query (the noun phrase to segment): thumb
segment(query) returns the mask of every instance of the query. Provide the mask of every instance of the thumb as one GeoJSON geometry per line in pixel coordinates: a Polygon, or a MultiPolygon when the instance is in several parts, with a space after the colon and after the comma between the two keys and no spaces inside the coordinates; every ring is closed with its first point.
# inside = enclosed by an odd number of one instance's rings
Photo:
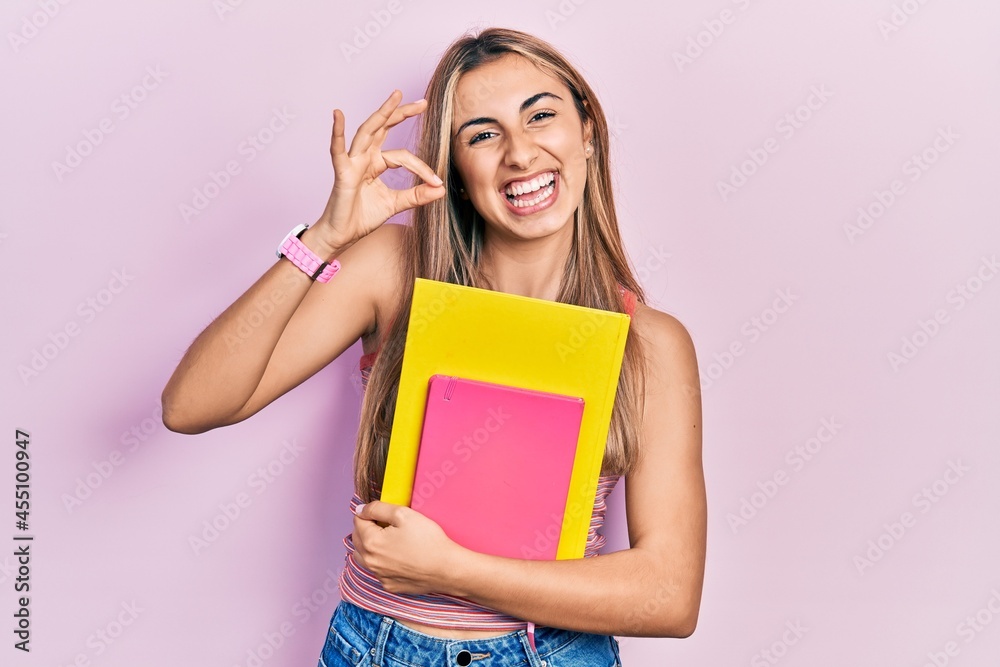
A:
{"type": "Polygon", "coordinates": [[[397,191],[395,204],[397,211],[402,211],[411,209],[425,205],[440,198],[446,194],[446,189],[444,185],[433,185],[428,183],[424,183],[402,191],[397,191]]]}
{"type": "Polygon", "coordinates": [[[394,505],[377,500],[364,504],[359,504],[355,510],[355,515],[359,518],[365,520],[374,521],[384,526],[394,524],[394,519],[399,507],[394,505]]]}

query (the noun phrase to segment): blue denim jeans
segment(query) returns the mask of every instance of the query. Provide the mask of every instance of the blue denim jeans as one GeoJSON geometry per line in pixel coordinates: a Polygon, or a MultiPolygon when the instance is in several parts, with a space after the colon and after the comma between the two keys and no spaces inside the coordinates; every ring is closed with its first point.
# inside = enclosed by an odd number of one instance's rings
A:
{"type": "Polygon", "coordinates": [[[535,640],[537,653],[531,650],[526,629],[515,631],[493,638],[460,640],[435,637],[414,630],[387,616],[369,611],[342,600],[334,611],[318,667],[484,667],[621,667],[618,642],[613,636],[594,634],[544,627],[535,628],[535,640]]]}

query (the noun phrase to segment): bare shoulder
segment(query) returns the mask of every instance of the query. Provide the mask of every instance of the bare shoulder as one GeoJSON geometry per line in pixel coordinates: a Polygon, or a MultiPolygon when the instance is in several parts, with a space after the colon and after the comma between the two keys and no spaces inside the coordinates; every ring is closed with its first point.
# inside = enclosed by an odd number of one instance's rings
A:
{"type": "Polygon", "coordinates": [[[690,389],[701,387],[697,367],[697,358],[693,340],[687,328],[677,317],[641,303],[637,303],[631,325],[644,344],[644,352],[647,374],[647,394],[661,394],[667,392],[669,386],[682,386],[690,389]]]}

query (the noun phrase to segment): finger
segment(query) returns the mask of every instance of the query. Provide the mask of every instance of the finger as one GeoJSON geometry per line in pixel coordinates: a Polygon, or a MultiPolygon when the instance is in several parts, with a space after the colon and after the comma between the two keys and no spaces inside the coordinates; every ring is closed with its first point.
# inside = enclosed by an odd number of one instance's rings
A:
{"type": "Polygon", "coordinates": [[[385,124],[385,127],[390,128],[395,126],[408,118],[418,115],[425,110],[427,103],[426,99],[422,99],[417,101],[400,105],[392,112],[385,124]]]}
{"type": "Polygon", "coordinates": [[[346,149],[344,128],[345,124],[345,119],[343,113],[338,109],[334,109],[333,114],[333,130],[331,142],[331,154],[335,161],[338,157],[344,153],[346,149]]]}
{"type": "Polygon", "coordinates": [[[369,544],[373,544],[384,528],[377,523],[358,516],[353,517],[353,526],[352,539],[357,556],[362,559],[367,560],[369,553],[369,544]]]}
{"type": "Polygon", "coordinates": [[[349,157],[354,157],[368,149],[372,142],[375,132],[389,119],[396,108],[402,95],[400,91],[394,90],[383,104],[365,121],[361,124],[352,142],[349,152],[349,157]]]}
{"type": "Polygon", "coordinates": [[[434,186],[427,184],[422,184],[406,190],[396,191],[394,198],[394,207],[398,213],[410,209],[419,207],[441,198],[446,195],[446,188],[443,186],[434,186]]]}
{"type": "Polygon", "coordinates": [[[411,102],[407,104],[402,104],[395,109],[389,117],[372,135],[372,139],[368,145],[370,150],[373,145],[376,150],[381,149],[386,137],[389,136],[389,131],[407,119],[419,115],[424,112],[427,106],[427,100],[418,100],[415,102],[411,102]]]}
{"type": "Polygon", "coordinates": [[[373,527],[371,522],[359,516],[355,516],[353,520],[353,533],[352,538],[356,549],[364,554],[365,549],[364,547],[365,541],[368,535],[368,531],[373,527]]]}
{"type": "Polygon", "coordinates": [[[365,547],[365,538],[359,529],[359,520],[355,517],[355,522],[354,530],[352,534],[352,543],[354,548],[354,552],[353,556],[356,561],[364,567],[368,567],[367,560],[367,551],[365,547]]]}
{"type": "Polygon", "coordinates": [[[356,508],[356,518],[365,521],[372,521],[389,525],[395,525],[398,523],[400,510],[404,509],[403,506],[375,500],[356,508]]]}
{"type": "Polygon", "coordinates": [[[366,517],[362,516],[359,510],[363,510],[364,505],[359,505],[353,518],[354,535],[356,536],[356,543],[360,540],[362,545],[367,538],[371,529],[379,527],[366,517]]]}
{"type": "Polygon", "coordinates": [[[427,103],[426,98],[413,102],[401,105],[394,109],[387,119],[378,127],[372,133],[371,141],[368,142],[366,150],[370,149],[373,145],[380,148],[387,136],[390,129],[398,125],[407,119],[418,115],[426,109],[427,103]]]}
{"type": "Polygon", "coordinates": [[[397,168],[401,166],[405,168],[423,180],[430,184],[438,186],[443,184],[442,179],[422,160],[407,149],[392,149],[390,150],[382,151],[382,156],[386,163],[390,168],[397,168]]]}

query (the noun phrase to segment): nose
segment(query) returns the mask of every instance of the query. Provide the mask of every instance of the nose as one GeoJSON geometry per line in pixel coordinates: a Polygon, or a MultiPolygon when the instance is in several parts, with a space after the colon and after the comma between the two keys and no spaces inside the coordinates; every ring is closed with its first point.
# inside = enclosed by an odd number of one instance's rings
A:
{"type": "Polygon", "coordinates": [[[514,131],[508,135],[506,150],[505,162],[507,166],[518,169],[525,169],[529,168],[536,158],[538,154],[538,148],[530,135],[523,131],[514,131]]]}

